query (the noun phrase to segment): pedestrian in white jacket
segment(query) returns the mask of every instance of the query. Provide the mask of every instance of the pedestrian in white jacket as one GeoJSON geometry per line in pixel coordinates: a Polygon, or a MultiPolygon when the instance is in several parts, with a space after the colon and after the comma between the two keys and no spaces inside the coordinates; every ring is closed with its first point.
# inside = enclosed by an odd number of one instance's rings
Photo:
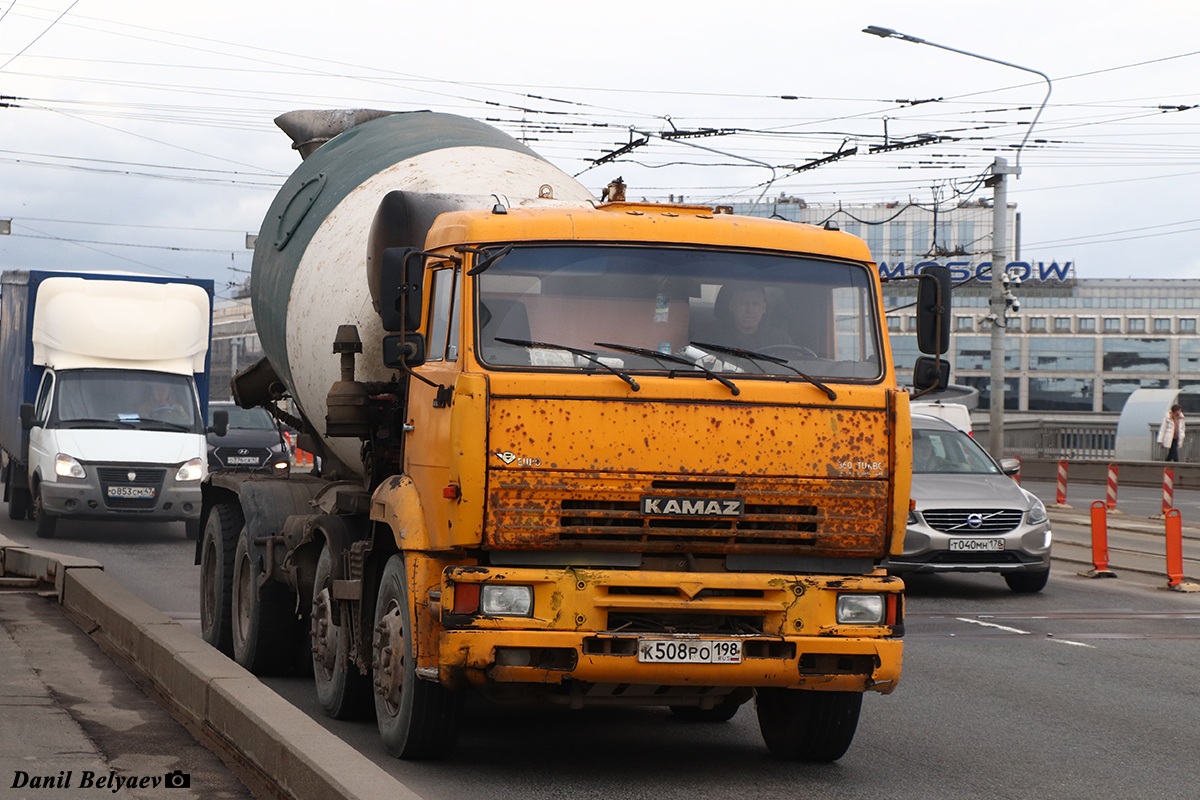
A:
{"type": "Polygon", "coordinates": [[[1159,430],[1157,440],[1161,447],[1169,448],[1166,460],[1167,462],[1179,462],[1179,446],[1182,442],[1185,435],[1185,422],[1183,413],[1180,405],[1174,403],[1165,415],[1159,430]]]}

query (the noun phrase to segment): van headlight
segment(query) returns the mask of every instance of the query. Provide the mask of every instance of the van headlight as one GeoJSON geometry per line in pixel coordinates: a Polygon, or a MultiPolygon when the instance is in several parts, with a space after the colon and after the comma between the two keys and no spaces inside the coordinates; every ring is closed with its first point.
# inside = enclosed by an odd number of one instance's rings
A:
{"type": "Polygon", "coordinates": [[[1044,522],[1048,519],[1047,511],[1043,502],[1035,498],[1032,506],[1027,513],[1027,521],[1031,524],[1038,524],[1044,522]]]}
{"type": "Polygon", "coordinates": [[[485,584],[481,587],[480,600],[480,613],[489,616],[520,616],[527,617],[532,615],[533,591],[532,586],[499,584],[485,584]]]}
{"type": "Polygon", "coordinates": [[[886,603],[883,596],[878,594],[840,594],[837,599],[836,608],[836,620],[838,625],[882,625],[885,618],[886,603]]]}
{"type": "Polygon", "coordinates": [[[55,456],[55,474],[60,477],[81,479],[86,478],[86,472],[82,465],[74,458],[66,454],[60,453],[55,456]]]}
{"type": "Polygon", "coordinates": [[[204,468],[204,461],[198,457],[183,464],[176,473],[175,479],[177,482],[198,481],[203,478],[204,468]]]}

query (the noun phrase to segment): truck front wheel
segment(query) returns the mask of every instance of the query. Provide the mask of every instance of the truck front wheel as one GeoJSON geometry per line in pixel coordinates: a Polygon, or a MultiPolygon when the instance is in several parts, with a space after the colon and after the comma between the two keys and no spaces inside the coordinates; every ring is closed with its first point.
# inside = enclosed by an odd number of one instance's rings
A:
{"type": "Polygon", "coordinates": [[[53,538],[56,533],[57,518],[48,513],[45,509],[40,486],[34,498],[33,508],[34,518],[36,525],[36,535],[40,538],[46,539],[53,538]]]}
{"type": "Polygon", "coordinates": [[[242,527],[234,557],[231,598],[232,647],[235,661],[256,675],[280,674],[287,671],[294,662],[301,623],[295,610],[295,596],[286,585],[271,581],[263,581],[263,570],[259,561],[261,557],[252,546],[247,528],[242,527]]]}
{"type": "Polygon", "coordinates": [[[366,717],[371,708],[371,681],[349,659],[348,621],[345,606],[341,610],[341,625],[334,622],[336,600],[332,597],[332,571],[333,557],[327,543],[322,551],[315,570],[311,619],[312,659],[315,686],[318,698],[326,714],[334,719],[350,719],[366,717]]]}
{"type": "Polygon", "coordinates": [[[759,688],[756,693],[756,706],[761,732],[769,750],[775,756],[790,760],[812,762],[832,762],[838,760],[848,749],[854,737],[861,708],[862,694],[857,692],[794,690],[774,688],[759,688]]]}
{"type": "Polygon", "coordinates": [[[201,548],[201,602],[200,615],[202,638],[223,653],[232,656],[231,603],[234,558],[240,531],[245,521],[238,503],[217,503],[210,510],[206,520],[201,548]]]}
{"type": "Polygon", "coordinates": [[[463,701],[461,692],[451,692],[437,683],[417,678],[415,672],[415,646],[403,557],[397,553],[387,563],[380,583],[374,616],[373,663],[375,678],[375,708],[380,735],[386,749],[394,756],[407,759],[429,759],[448,756],[456,745],[463,701]]]}

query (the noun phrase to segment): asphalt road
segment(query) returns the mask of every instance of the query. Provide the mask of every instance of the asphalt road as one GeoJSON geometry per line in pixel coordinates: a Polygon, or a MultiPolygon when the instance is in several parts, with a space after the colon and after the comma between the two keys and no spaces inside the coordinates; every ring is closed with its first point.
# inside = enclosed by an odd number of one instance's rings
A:
{"type": "MultiPolygon", "coordinates": [[[[1011,594],[997,575],[910,578],[904,675],[894,695],[866,697],[857,738],[844,759],[833,765],[798,765],[773,760],[762,744],[752,706],[745,706],[729,724],[690,724],[677,721],[666,710],[598,709],[579,711],[503,708],[472,701],[456,755],[445,762],[416,763],[393,760],[380,748],[372,721],[341,723],[322,717],[308,679],[267,679],[267,683],[429,800],[469,797],[539,799],[610,797],[673,799],[820,796],[823,800],[899,798],[1195,798],[1200,691],[1195,672],[1200,655],[1200,596],[1158,591],[1159,580],[1133,574],[1118,581],[1091,581],[1077,576],[1078,565],[1057,565],[1046,589],[1035,596],[1011,594]]],[[[192,565],[194,546],[175,524],[128,528],[63,524],[56,540],[37,540],[31,523],[0,519],[0,532],[24,544],[99,559],[108,571],[153,605],[195,629],[199,569],[192,565]]]]}

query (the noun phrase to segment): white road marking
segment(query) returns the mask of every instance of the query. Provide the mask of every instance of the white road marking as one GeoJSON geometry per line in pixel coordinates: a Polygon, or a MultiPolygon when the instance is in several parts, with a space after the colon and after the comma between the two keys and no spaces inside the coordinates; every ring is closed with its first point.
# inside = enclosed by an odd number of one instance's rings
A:
{"type": "Polygon", "coordinates": [[[1075,641],[1051,638],[1049,640],[1065,644],[1079,647],[1083,647],[1091,649],[1095,649],[1095,647],[1091,645],[1075,641]]]}
{"type": "Polygon", "coordinates": [[[974,624],[986,627],[994,628],[1012,633],[1024,635],[1031,635],[1031,632],[974,619],[966,618],[956,618],[960,621],[971,624],[974,624]]]}

